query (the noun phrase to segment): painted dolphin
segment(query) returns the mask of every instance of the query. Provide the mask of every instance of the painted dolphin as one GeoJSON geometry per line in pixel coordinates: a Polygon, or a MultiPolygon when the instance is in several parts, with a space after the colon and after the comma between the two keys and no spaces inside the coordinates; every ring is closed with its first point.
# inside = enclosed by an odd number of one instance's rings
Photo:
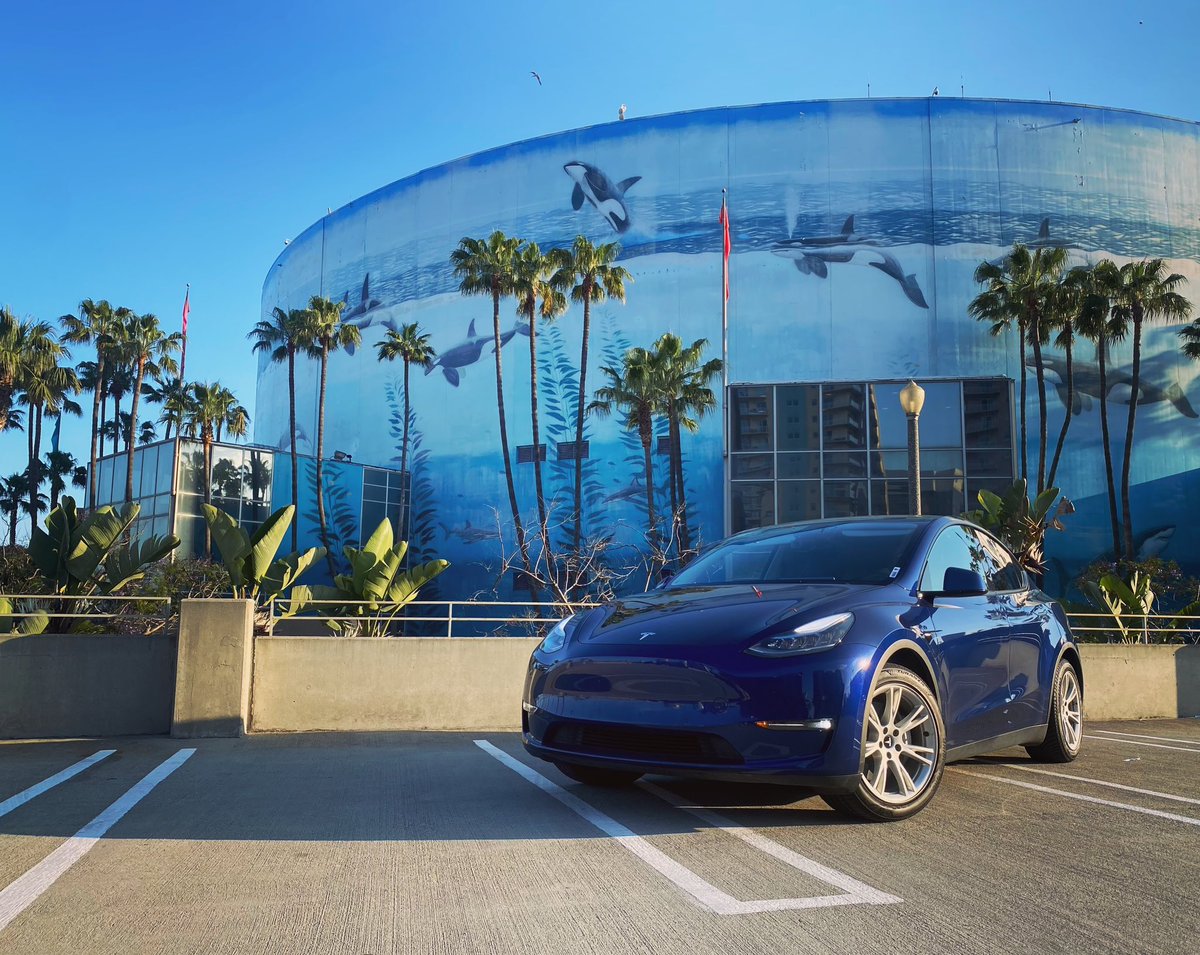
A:
{"type": "MultiPolygon", "coordinates": [[[[1106,368],[1106,395],[1101,395],[1099,367],[1096,363],[1076,360],[1072,364],[1075,396],[1071,414],[1078,415],[1086,406],[1079,396],[1128,405],[1132,396],[1132,379],[1130,373],[1118,367],[1106,368]]],[[[1183,416],[1194,419],[1200,417],[1177,382],[1173,381],[1163,387],[1155,383],[1169,373],[1172,360],[1168,355],[1145,360],[1139,380],[1139,395],[1137,401],[1139,406],[1167,401],[1183,416]]],[[[1042,353],[1043,365],[1060,379],[1056,389],[1061,402],[1066,406],[1066,358],[1042,353]]],[[[1035,367],[1032,355],[1026,358],[1027,367],[1035,367]]]]}
{"type": "Polygon", "coordinates": [[[495,539],[497,535],[495,531],[484,528],[473,527],[468,518],[462,527],[450,527],[442,522],[441,526],[447,538],[458,536],[465,544],[473,544],[495,539]]]}
{"type": "Polygon", "coordinates": [[[624,199],[625,192],[640,180],[641,176],[633,176],[614,185],[600,169],[587,163],[573,160],[562,167],[575,183],[571,196],[572,207],[576,212],[581,208],[585,199],[592,204],[616,232],[623,233],[628,229],[630,222],[629,214],[624,199]]]}
{"type": "MultiPolygon", "coordinates": [[[[845,245],[829,244],[818,246],[806,246],[803,239],[779,241],[771,250],[773,254],[790,259],[801,274],[811,274],[823,278],[828,277],[828,265],[855,262],[873,267],[895,280],[911,302],[921,308],[929,307],[915,275],[905,274],[899,262],[890,252],[869,240],[856,237],[853,242],[845,245]]],[[[852,223],[848,219],[846,223],[852,227],[852,223]]]]}

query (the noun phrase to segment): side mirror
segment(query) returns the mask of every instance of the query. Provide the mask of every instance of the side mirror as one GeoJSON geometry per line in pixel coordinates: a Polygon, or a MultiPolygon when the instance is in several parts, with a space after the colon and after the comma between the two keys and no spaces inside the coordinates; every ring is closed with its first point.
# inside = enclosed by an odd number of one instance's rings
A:
{"type": "Polygon", "coordinates": [[[987,583],[982,575],[975,571],[963,568],[951,567],[945,571],[942,589],[932,596],[955,597],[980,596],[985,595],[988,591],[987,583]]]}
{"type": "Polygon", "coordinates": [[[675,571],[664,566],[659,572],[659,586],[665,586],[675,575],[675,571]]]}

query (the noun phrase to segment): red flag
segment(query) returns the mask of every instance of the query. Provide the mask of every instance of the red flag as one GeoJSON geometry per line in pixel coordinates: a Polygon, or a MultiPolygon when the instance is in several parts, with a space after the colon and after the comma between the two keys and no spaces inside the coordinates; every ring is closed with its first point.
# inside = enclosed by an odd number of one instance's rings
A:
{"type": "Polygon", "coordinates": [[[730,233],[729,218],[724,197],[723,195],[722,205],[719,220],[723,228],[723,266],[724,296],[727,302],[729,298],[729,275],[728,266],[731,246],[730,239],[730,233]]]}
{"type": "Polygon", "coordinates": [[[188,319],[190,308],[189,300],[190,296],[190,285],[185,293],[185,300],[182,312],[182,334],[186,338],[188,319]]]}

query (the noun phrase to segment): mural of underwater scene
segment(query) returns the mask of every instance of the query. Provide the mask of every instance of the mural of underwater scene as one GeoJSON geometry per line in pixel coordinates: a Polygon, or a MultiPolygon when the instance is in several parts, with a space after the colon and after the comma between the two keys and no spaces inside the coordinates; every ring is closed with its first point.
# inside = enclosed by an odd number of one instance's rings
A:
{"type": "MultiPolygon", "coordinates": [[[[448,256],[463,237],[483,238],[498,229],[548,248],[568,246],[577,235],[621,245],[619,264],[630,271],[626,302],[593,306],[587,377],[589,393],[630,346],[649,347],[664,331],[709,342],[706,358],[721,356],[721,190],[726,188],[731,225],[728,379],[736,387],[793,383],[1009,380],[1018,395],[1020,353],[1011,335],[994,337],[968,314],[978,264],[1001,258],[1015,242],[1068,249],[1071,264],[1159,257],[1189,280],[1183,294],[1200,300],[1200,126],[1129,111],[1071,104],[941,98],[813,101],[712,109],[635,119],[559,133],[482,152],[402,178],[327,215],[293,240],[266,275],[261,310],[300,308],[316,293],[344,303],[344,316],[362,330],[363,346],[330,359],[326,445],[369,465],[398,468],[402,407],[396,365],[376,361],[374,344],[405,323],[419,322],[438,356],[428,373],[412,368],[410,397],[421,462],[412,457],[414,509],[420,498],[422,549],[454,564],[438,583],[443,598],[512,591],[514,577],[496,572],[515,544],[499,438],[491,301],[461,296],[448,256]]],[[[1075,347],[1076,388],[1068,409],[1062,355],[1050,345],[1046,356],[1050,435],[1073,414],[1058,481],[1080,510],[1048,544],[1066,578],[1104,550],[1108,530],[1098,406],[1107,401],[1119,461],[1129,401],[1138,409],[1132,476],[1135,535],[1194,574],[1200,572],[1196,508],[1180,507],[1165,515],[1157,488],[1186,488],[1200,469],[1200,366],[1179,356],[1177,326],[1148,326],[1144,339],[1141,388],[1131,394],[1129,342],[1110,347],[1106,387],[1100,388],[1096,357],[1085,341],[1075,347]]],[[[538,394],[545,498],[552,524],[568,522],[574,494],[574,435],[583,307],[574,303],[562,317],[538,326],[538,394]]],[[[616,417],[587,417],[583,481],[585,534],[610,533],[624,546],[644,544],[647,505],[641,443],[616,417]]],[[[501,302],[500,359],[517,497],[526,528],[537,524],[529,387],[529,330],[510,297],[501,302]]],[[[690,525],[701,541],[717,540],[733,526],[725,475],[723,414],[720,409],[681,437],[690,525]]],[[[287,368],[264,361],[259,367],[256,440],[287,447],[287,368]]],[[[297,370],[301,451],[315,448],[317,364],[301,361],[297,370]]],[[[657,508],[669,507],[666,454],[653,456],[657,508]]],[[[1031,423],[1038,418],[1032,381],[1026,405],[1031,423]]],[[[1036,458],[1036,426],[1026,451],[1036,458]]]]}

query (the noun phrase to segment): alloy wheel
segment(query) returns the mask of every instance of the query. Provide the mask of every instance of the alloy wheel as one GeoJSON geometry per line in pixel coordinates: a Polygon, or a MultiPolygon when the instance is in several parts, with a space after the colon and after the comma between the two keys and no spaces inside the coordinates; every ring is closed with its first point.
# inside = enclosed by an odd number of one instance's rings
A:
{"type": "Polygon", "coordinates": [[[1079,751],[1083,730],[1082,699],[1078,679],[1072,665],[1063,666],[1060,677],[1059,698],[1059,716],[1062,740],[1066,748],[1073,753],[1079,751]]]}
{"type": "Polygon", "coordinates": [[[867,728],[863,780],[876,798],[887,804],[900,805],[913,801],[923,792],[935,775],[936,757],[939,746],[937,723],[925,702],[915,690],[902,683],[888,682],[877,686],[867,709],[867,728]]]}

